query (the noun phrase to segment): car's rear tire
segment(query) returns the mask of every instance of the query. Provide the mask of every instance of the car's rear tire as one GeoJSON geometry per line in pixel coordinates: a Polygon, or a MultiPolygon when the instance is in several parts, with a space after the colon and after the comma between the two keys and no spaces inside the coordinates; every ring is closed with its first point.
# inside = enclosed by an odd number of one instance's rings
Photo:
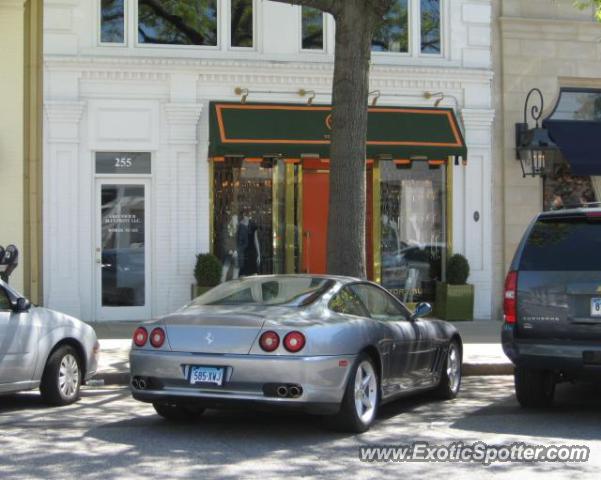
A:
{"type": "Polygon", "coordinates": [[[333,428],[339,431],[354,433],[362,433],[368,430],[376,419],[380,398],[380,381],[373,359],[364,352],[356,360],[348,380],[343,400],[338,414],[328,418],[328,424],[333,428]]]}
{"type": "Polygon", "coordinates": [[[197,420],[201,417],[205,410],[204,408],[196,407],[188,405],[171,403],[162,403],[154,402],[153,406],[158,415],[172,422],[185,422],[197,420]]]}
{"type": "Polygon", "coordinates": [[[44,402],[51,405],[59,406],[63,406],[71,404],[77,401],[80,396],[80,389],[82,381],[82,373],[81,360],[78,354],[74,348],[68,345],[65,345],[60,347],[51,354],[48,360],[44,370],[40,386],[40,391],[44,402]]]}
{"type": "Polygon", "coordinates": [[[530,369],[522,367],[516,367],[514,376],[516,396],[518,401],[522,407],[529,408],[546,408],[552,406],[555,390],[555,379],[553,373],[549,371],[530,369]]]}
{"type": "Polygon", "coordinates": [[[441,379],[437,387],[434,391],[435,396],[443,400],[450,400],[456,398],[460,390],[462,377],[462,360],[461,349],[457,340],[452,340],[449,344],[445,361],[442,366],[441,379]]]}

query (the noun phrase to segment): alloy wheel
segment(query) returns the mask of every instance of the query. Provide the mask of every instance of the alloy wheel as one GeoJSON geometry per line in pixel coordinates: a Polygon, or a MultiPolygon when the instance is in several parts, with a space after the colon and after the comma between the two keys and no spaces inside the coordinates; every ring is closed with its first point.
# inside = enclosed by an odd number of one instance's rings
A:
{"type": "Polygon", "coordinates": [[[372,364],[368,361],[363,361],[358,366],[355,378],[355,383],[354,396],[356,412],[360,420],[365,424],[369,424],[373,419],[377,405],[377,377],[372,364]]]}
{"type": "Polygon", "coordinates": [[[457,393],[460,384],[461,376],[461,365],[459,352],[457,347],[455,343],[451,343],[449,347],[447,359],[447,368],[446,372],[449,380],[449,388],[453,393],[457,393]]]}

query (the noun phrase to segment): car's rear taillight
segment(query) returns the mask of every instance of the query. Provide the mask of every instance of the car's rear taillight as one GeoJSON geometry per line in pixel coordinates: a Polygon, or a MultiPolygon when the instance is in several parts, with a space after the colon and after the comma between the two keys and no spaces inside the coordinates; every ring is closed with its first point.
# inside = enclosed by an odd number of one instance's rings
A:
{"type": "Polygon", "coordinates": [[[506,278],[504,296],[504,319],[507,324],[517,324],[517,295],[518,273],[515,271],[510,271],[506,278]]]}
{"type": "Polygon", "coordinates": [[[164,344],[165,338],[165,333],[163,329],[158,327],[154,329],[153,329],[150,335],[150,341],[151,345],[155,348],[160,348],[164,344]]]}
{"type": "Polygon", "coordinates": [[[280,343],[280,339],[277,333],[272,331],[268,331],[263,333],[260,338],[259,343],[262,349],[267,352],[271,352],[275,351],[278,347],[280,343]]]}
{"type": "Polygon", "coordinates": [[[287,334],[284,339],[284,346],[289,352],[294,353],[300,351],[304,347],[306,342],[305,337],[301,332],[295,331],[287,334]]]}
{"type": "Polygon", "coordinates": [[[139,347],[141,347],[145,346],[148,339],[148,334],[147,330],[143,327],[140,327],[135,330],[133,337],[134,344],[139,347]]]}

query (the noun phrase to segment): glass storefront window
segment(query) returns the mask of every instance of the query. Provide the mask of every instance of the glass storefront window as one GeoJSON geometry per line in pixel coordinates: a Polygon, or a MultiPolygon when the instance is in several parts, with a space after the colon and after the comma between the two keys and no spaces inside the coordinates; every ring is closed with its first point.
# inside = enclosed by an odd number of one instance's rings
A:
{"type": "Polygon", "coordinates": [[[440,0],[421,0],[421,52],[425,54],[441,54],[441,21],[440,17],[441,9],[440,0]]]}
{"type": "Polygon", "coordinates": [[[240,47],[253,48],[253,0],[231,0],[231,47],[240,47]]]}
{"type": "Polygon", "coordinates": [[[101,0],[101,26],[100,41],[103,43],[110,43],[123,44],[125,40],[124,4],[124,0],[101,0]]]}
{"type": "Polygon", "coordinates": [[[309,50],[323,50],[324,46],[324,28],[323,30],[324,21],[323,12],[317,9],[303,6],[302,9],[302,48],[309,50]]]}
{"type": "Polygon", "coordinates": [[[372,51],[383,52],[409,53],[409,17],[408,0],[396,0],[390,11],[385,16],[381,25],[375,33],[372,42],[372,51]]]}
{"type": "Polygon", "coordinates": [[[563,157],[559,156],[552,164],[548,170],[543,182],[544,195],[543,206],[545,211],[554,210],[570,207],[575,207],[598,201],[600,197],[596,192],[601,192],[601,185],[598,181],[597,177],[581,176],[572,175],[569,163],[563,157]]]}
{"type": "Polygon", "coordinates": [[[445,167],[431,169],[426,162],[415,161],[409,169],[398,169],[393,162],[380,161],[381,187],[381,255],[382,285],[390,290],[404,302],[434,301],[435,282],[442,279],[443,266],[446,261],[446,174],[445,167]]]}
{"type": "Polygon", "coordinates": [[[182,45],[217,46],[217,0],[138,0],[138,42],[142,44],[159,44],[182,45]]]}
{"type": "Polygon", "coordinates": [[[299,270],[300,252],[298,228],[300,211],[299,194],[299,184],[300,170],[297,165],[278,160],[268,160],[228,159],[223,162],[214,162],[214,201],[213,250],[223,264],[222,281],[257,274],[293,273],[299,270]]]}

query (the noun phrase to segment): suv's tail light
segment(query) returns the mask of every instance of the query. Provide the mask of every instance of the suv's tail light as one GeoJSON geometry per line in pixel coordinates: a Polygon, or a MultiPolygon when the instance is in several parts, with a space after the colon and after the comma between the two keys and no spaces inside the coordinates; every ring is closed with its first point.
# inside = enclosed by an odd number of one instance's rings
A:
{"type": "Polygon", "coordinates": [[[154,329],[153,329],[150,335],[150,341],[151,345],[155,348],[160,348],[164,344],[165,338],[165,333],[163,329],[158,327],[154,329]]]}
{"type": "Polygon", "coordinates": [[[287,334],[284,339],[284,346],[289,352],[294,353],[300,351],[304,347],[306,342],[305,337],[301,332],[295,331],[287,334]]]}
{"type": "Polygon", "coordinates": [[[506,278],[504,296],[504,318],[506,323],[511,324],[517,324],[517,295],[518,273],[515,271],[510,271],[506,278]]]}
{"type": "Polygon", "coordinates": [[[133,337],[134,344],[139,347],[144,347],[148,339],[148,334],[147,330],[143,327],[140,327],[135,330],[133,337]]]}
{"type": "Polygon", "coordinates": [[[262,349],[267,352],[271,352],[275,351],[278,347],[280,343],[280,339],[277,333],[272,331],[268,331],[263,333],[260,338],[259,343],[262,349]]]}

